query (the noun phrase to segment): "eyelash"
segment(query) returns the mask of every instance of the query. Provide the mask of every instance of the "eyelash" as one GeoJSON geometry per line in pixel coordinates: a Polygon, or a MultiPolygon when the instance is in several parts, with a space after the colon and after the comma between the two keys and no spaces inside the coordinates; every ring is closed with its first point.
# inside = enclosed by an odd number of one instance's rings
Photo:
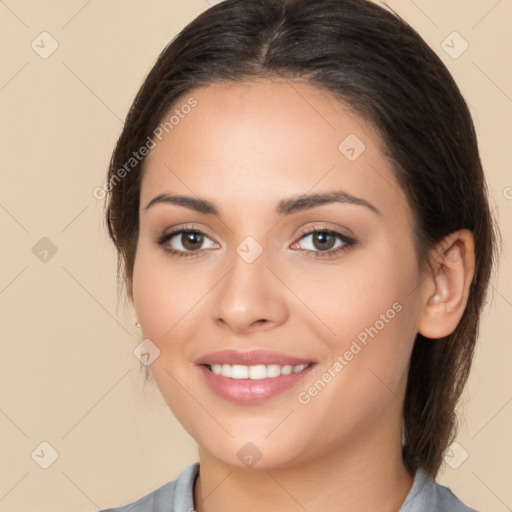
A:
{"type": "MultiPolygon", "coordinates": [[[[318,227],[314,227],[299,233],[299,241],[309,235],[317,233],[327,234],[334,236],[344,243],[337,248],[324,251],[301,249],[308,254],[312,253],[313,257],[320,258],[328,258],[337,255],[339,252],[349,250],[358,243],[353,239],[342,234],[334,230],[318,227]]],[[[185,226],[177,230],[159,236],[154,242],[163,247],[164,251],[173,256],[180,258],[200,257],[202,251],[206,251],[209,249],[200,249],[196,251],[184,251],[178,250],[165,246],[167,242],[177,235],[187,233],[196,233],[201,234],[209,238],[204,232],[189,226],[185,226]]]]}

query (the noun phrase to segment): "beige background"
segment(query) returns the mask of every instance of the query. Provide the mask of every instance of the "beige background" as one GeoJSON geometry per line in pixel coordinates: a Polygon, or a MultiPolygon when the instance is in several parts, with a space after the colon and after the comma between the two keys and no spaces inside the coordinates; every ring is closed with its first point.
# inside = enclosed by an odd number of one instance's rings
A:
{"type": "MultiPolygon", "coordinates": [[[[130,307],[116,298],[115,254],[106,237],[102,214],[103,202],[93,198],[92,190],[103,183],[110,155],[133,97],[154,60],[171,38],[209,4],[204,0],[88,0],[49,1],[0,0],[1,65],[0,70],[1,147],[0,226],[0,325],[2,346],[0,376],[0,511],[89,511],[130,502],[175,477],[187,465],[196,460],[196,446],[176,422],[152,383],[145,386],[140,364],[131,351],[141,340],[130,307]],[[45,30],[58,42],[58,49],[44,60],[39,53],[51,50],[50,36],[38,36],[45,30]],[[47,470],[38,465],[50,461],[51,448],[38,446],[45,440],[59,455],[47,470]],[[43,236],[51,240],[58,252],[44,256],[43,236]]],[[[462,403],[467,422],[461,426],[456,446],[439,479],[469,505],[484,512],[512,510],[512,449],[510,439],[512,421],[511,350],[509,322],[512,312],[512,275],[509,254],[512,217],[511,129],[512,113],[512,78],[510,62],[512,43],[512,0],[389,0],[388,4],[417,29],[442,58],[457,80],[474,116],[494,210],[505,239],[499,275],[493,282],[494,298],[486,309],[472,375],[462,403]],[[455,60],[440,45],[455,30],[469,43],[469,48],[455,60]]]]}

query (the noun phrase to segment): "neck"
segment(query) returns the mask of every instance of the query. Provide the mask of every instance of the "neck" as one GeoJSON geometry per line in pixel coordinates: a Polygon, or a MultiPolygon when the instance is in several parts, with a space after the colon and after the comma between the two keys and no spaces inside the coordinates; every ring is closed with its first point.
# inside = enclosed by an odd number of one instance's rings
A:
{"type": "Polygon", "coordinates": [[[330,510],[342,510],[346,512],[373,512],[377,510],[384,512],[397,512],[403,503],[413,483],[413,479],[402,462],[400,438],[396,438],[393,443],[383,442],[382,437],[375,437],[372,441],[367,438],[354,440],[338,450],[328,449],[323,456],[284,468],[272,469],[240,468],[227,465],[200,449],[200,471],[195,490],[195,507],[198,512],[243,512],[257,509],[283,512],[303,510],[310,512],[330,510]]]}

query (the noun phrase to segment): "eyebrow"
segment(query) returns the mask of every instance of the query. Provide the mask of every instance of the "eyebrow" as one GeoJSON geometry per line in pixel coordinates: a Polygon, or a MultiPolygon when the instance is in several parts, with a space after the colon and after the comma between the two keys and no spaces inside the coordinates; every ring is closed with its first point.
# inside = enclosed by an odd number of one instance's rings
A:
{"type": "MultiPolygon", "coordinates": [[[[378,215],[382,215],[381,211],[372,204],[364,199],[352,195],[346,192],[339,190],[322,193],[300,195],[280,200],[275,210],[276,214],[283,216],[310,209],[322,205],[334,203],[351,204],[365,207],[378,215]]],[[[155,197],[146,205],[145,211],[157,204],[172,204],[185,207],[200,213],[211,215],[219,215],[219,209],[210,201],[189,196],[164,194],[160,194],[155,197]]]]}

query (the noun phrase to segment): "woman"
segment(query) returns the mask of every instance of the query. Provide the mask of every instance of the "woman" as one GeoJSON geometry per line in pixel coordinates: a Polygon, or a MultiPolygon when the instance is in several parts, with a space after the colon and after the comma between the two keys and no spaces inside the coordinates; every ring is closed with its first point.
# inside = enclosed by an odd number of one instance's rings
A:
{"type": "Polygon", "coordinates": [[[199,462],[185,469],[178,479],[115,511],[216,510],[472,511],[434,479],[455,433],[455,406],[467,379],[493,260],[495,238],[473,124],[464,100],[445,66],[415,31],[396,15],[366,0],[228,0],[209,9],[189,24],[162,52],[135,99],[112,157],[108,177],[107,224],[119,256],[119,268],[144,338],[146,363],[168,405],[199,446],[199,462]]]}

